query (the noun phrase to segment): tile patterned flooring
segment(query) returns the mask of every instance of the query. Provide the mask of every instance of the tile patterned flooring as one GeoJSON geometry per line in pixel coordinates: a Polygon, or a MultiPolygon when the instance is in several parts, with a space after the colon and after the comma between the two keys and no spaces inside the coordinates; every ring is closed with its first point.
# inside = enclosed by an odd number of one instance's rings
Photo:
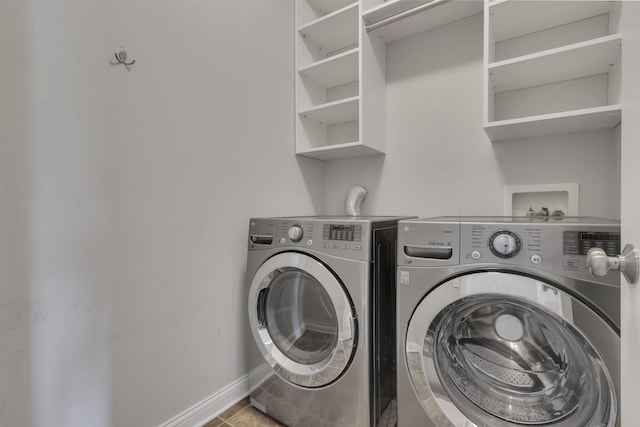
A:
{"type": "MultiPolygon", "coordinates": [[[[285,427],[287,426],[272,419],[250,405],[249,397],[247,397],[235,404],[216,418],[203,425],[203,427],[285,427]]],[[[396,406],[394,400],[382,416],[380,423],[381,426],[396,426],[396,406]]]]}
{"type": "Polygon", "coordinates": [[[221,415],[205,424],[203,427],[285,427],[284,425],[270,418],[250,405],[249,399],[248,397],[235,404],[221,415]]]}

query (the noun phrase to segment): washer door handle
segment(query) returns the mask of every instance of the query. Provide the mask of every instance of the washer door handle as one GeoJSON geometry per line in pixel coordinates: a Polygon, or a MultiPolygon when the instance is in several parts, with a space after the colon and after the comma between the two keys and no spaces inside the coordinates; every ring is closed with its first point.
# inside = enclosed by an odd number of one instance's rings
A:
{"type": "Polygon", "coordinates": [[[587,254],[586,265],[592,275],[598,277],[605,276],[609,270],[619,270],[630,284],[636,284],[640,271],[640,252],[633,244],[627,244],[624,248],[622,254],[614,257],[609,257],[603,249],[595,247],[590,249],[587,254]]]}
{"type": "Polygon", "coordinates": [[[447,260],[451,258],[453,254],[453,248],[450,246],[413,246],[405,245],[404,250],[405,254],[410,257],[419,258],[436,259],[447,260]]]}
{"type": "Polygon", "coordinates": [[[349,329],[350,333],[348,337],[349,338],[353,340],[356,337],[357,333],[357,328],[356,319],[355,315],[350,314],[348,317],[348,321],[349,329]]]}
{"type": "Polygon", "coordinates": [[[267,292],[268,288],[264,288],[259,291],[257,301],[257,312],[258,326],[262,329],[266,328],[266,316],[265,316],[267,292]]]}

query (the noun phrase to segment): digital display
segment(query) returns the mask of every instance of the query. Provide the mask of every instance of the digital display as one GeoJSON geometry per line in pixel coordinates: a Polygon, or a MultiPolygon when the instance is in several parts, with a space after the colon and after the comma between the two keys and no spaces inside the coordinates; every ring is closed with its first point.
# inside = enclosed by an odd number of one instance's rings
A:
{"type": "Polygon", "coordinates": [[[589,250],[594,247],[602,248],[608,256],[617,256],[620,252],[620,234],[616,232],[591,232],[565,231],[563,238],[563,253],[571,255],[586,255],[589,250]]]}
{"type": "Polygon", "coordinates": [[[604,233],[581,233],[580,238],[582,240],[606,241],[620,241],[620,234],[604,233]]]}
{"type": "Polygon", "coordinates": [[[323,240],[342,241],[347,241],[351,242],[356,241],[360,241],[362,232],[360,226],[349,225],[329,224],[325,224],[323,232],[323,240]]]}

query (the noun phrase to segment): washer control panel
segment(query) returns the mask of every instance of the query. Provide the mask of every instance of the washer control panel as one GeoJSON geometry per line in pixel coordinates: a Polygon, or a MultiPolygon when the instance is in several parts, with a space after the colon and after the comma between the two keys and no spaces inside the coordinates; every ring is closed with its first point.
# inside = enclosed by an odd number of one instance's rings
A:
{"type": "Polygon", "coordinates": [[[542,264],[543,229],[535,224],[524,226],[520,224],[492,224],[488,223],[468,224],[462,223],[460,237],[460,257],[462,263],[491,262],[509,263],[531,265],[538,265],[542,264]]]}
{"type": "Polygon", "coordinates": [[[613,272],[601,279],[592,277],[586,267],[586,254],[591,247],[601,247],[610,257],[620,253],[620,225],[615,221],[592,218],[566,218],[562,220],[544,221],[538,219],[501,217],[486,218],[442,217],[431,219],[400,221],[398,229],[398,265],[418,266],[491,265],[509,265],[544,270],[571,277],[614,284],[619,283],[619,273],[613,272]]]}

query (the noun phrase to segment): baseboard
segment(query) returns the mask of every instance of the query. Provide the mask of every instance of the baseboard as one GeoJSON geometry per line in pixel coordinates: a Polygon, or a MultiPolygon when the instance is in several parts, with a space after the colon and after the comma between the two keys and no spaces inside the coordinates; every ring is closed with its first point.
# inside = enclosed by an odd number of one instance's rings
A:
{"type": "Polygon", "coordinates": [[[237,402],[241,400],[248,395],[248,374],[244,376],[228,385],[222,389],[163,424],[159,427],[200,427],[220,414],[237,402]]]}
{"type": "Polygon", "coordinates": [[[249,383],[254,387],[258,387],[271,376],[272,370],[266,363],[262,363],[256,368],[251,371],[247,376],[249,383]]]}

